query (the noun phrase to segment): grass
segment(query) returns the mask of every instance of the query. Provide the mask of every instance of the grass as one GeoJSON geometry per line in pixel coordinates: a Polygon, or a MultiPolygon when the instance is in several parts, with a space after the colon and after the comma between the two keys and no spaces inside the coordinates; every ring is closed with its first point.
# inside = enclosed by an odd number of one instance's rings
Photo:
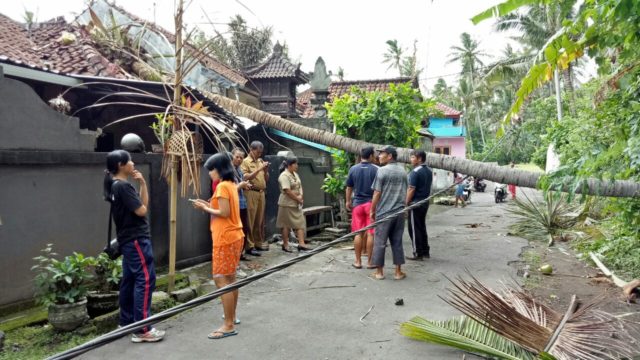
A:
{"type": "Polygon", "coordinates": [[[524,278],[524,287],[531,290],[540,286],[542,282],[542,275],[539,274],[537,270],[541,265],[542,261],[541,257],[537,249],[535,248],[524,251],[521,256],[523,260],[529,267],[529,276],[526,278],[524,278]]]}
{"type": "Polygon", "coordinates": [[[4,351],[0,352],[0,360],[27,359],[42,359],[86,342],[98,335],[94,332],[90,332],[81,335],[76,332],[58,332],[48,325],[43,326],[30,326],[19,328],[6,332],[5,336],[4,351]]]}
{"type": "Polygon", "coordinates": [[[46,322],[48,313],[46,308],[39,307],[28,309],[15,313],[8,315],[0,321],[0,330],[5,332],[11,330],[21,327],[32,325],[38,323],[46,322]]]}

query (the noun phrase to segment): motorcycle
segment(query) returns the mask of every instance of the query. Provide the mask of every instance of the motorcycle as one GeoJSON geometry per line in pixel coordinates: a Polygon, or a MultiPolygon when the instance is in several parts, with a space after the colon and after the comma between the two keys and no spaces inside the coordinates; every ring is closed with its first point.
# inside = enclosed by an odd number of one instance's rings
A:
{"type": "Polygon", "coordinates": [[[484,192],[487,186],[482,179],[478,178],[474,179],[474,189],[479,192],[484,192]]]}
{"type": "Polygon", "coordinates": [[[470,184],[466,184],[463,190],[463,198],[465,202],[466,203],[470,203],[471,193],[472,189],[472,185],[470,184]]]}
{"type": "Polygon", "coordinates": [[[507,185],[505,184],[501,184],[497,183],[496,182],[494,191],[495,203],[505,202],[504,201],[506,200],[507,196],[507,185]]]}

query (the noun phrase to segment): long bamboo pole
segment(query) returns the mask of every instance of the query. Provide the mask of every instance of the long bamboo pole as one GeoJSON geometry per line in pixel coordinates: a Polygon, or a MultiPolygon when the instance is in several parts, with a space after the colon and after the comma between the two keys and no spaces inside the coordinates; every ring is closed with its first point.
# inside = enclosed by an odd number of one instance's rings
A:
{"type": "MultiPolygon", "coordinates": [[[[177,174],[178,170],[179,160],[177,155],[171,155],[170,182],[169,244],[169,262],[168,285],[168,292],[174,291],[175,283],[176,246],[177,238],[177,208],[178,178],[177,174]]],[[[175,16],[175,67],[174,90],[173,104],[177,106],[181,105],[182,64],[182,28],[183,6],[183,0],[179,0],[175,16]]],[[[174,131],[183,128],[178,122],[182,121],[178,116],[174,116],[174,131]]]]}
{"type": "MultiPolygon", "coordinates": [[[[303,139],[357,154],[365,146],[379,147],[380,145],[352,139],[317,129],[310,128],[262,111],[228,98],[207,92],[207,96],[219,105],[234,114],[246,117],[261,124],[280,130],[303,139]]],[[[521,187],[538,188],[538,182],[543,174],[517,169],[451,156],[427,153],[426,164],[433,168],[448,170],[478,177],[500,183],[514,184],[521,187]]],[[[588,178],[584,188],[578,187],[575,192],[584,194],[614,197],[640,197],[640,183],[624,180],[610,181],[588,178]]],[[[398,148],[398,161],[409,163],[411,149],[398,148]]],[[[565,184],[561,191],[570,191],[569,184],[565,184]]]]}

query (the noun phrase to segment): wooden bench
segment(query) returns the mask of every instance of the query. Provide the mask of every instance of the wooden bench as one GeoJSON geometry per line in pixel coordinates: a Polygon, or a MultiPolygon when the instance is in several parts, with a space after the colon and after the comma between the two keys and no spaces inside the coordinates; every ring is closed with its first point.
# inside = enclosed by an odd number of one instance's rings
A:
{"type": "MultiPolygon", "coordinates": [[[[330,212],[331,226],[335,228],[335,223],[333,210],[333,206],[312,206],[314,207],[303,208],[302,211],[305,217],[313,215],[318,215],[322,214],[326,212],[330,212]]],[[[318,219],[318,225],[307,226],[307,231],[322,229],[329,225],[323,222],[318,219]]]]}

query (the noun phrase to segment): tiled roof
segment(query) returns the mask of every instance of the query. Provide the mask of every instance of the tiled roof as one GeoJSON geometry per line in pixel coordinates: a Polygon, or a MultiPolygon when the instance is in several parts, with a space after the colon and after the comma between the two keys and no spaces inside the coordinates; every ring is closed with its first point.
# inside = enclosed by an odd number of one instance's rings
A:
{"type": "Polygon", "coordinates": [[[436,103],[436,108],[442,112],[446,117],[458,117],[463,113],[448,106],[441,103],[436,103]]]}
{"type": "Polygon", "coordinates": [[[414,81],[409,77],[399,77],[397,78],[365,80],[332,82],[329,87],[329,99],[333,99],[335,97],[339,97],[348,92],[353,85],[366,91],[385,91],[389,90],[389,84],[401,84],[414,81]]]}
{"type": "Polygon", "coordinates": [[[16,64],[22,64],[68,74],[73,74],[125,78],[125,73],[121,68],[104,57],[96,50],[95,45],[88,35],[81,30],[69,24],[62,17],[45,22],[33,24],[30,33],[24,25],[5,16],[0,13],[0,60],[16,64]],[[76,39],[66,44],[60,39],[64,31],[73,35],[76,39]]]}
{"type": "MultiPolygon", "coordinates": [[[[400,78],[382,79],[332,82],[329,87],[328,101],[331,102],[335,97],[339,97],[348,92],[353,85],[367,91],[385,91],[389,90],[389,83],[400,84],[414,81],[409,77],[398,77],[400,78]]],[[[314,116],[314,111],[310,102],[314,95],[311,88],[297,94],[296,107],[302,117],[309,118],[314,116]]],[[[446,117],[458,117],[463,113],[438,102],[435,107],[443,112],[446,117]]]]}
{"type": "Polygon", "coordinates": [[[284,55],[282,47],[279,43],[276,43],[272,54],[264,63],[248,69],[244,72],[252,79],[264,79],[287,78],[295,78],[301,83],[307,83],[309,79],[307,74],[300,70],[300,64],[296,65],[292,64],[286,56],[284,55]]]}
{"type": "MultiPolygon", "coordinates": [[[[207,67],[230,80],[242,86],[246,85],[248,79],[239,72],[230,67],[211,56],[201,54],[198,59],[207,67]]],[[[110,3],[110,6],[114,9],[124,14],[136,23],[145,24],[145,27],[155,32],[161,33],[167,40],[173,44],[175,43],[175,35],[171,32],[156,24],[147,20],[141,18],[131,13],[119,6],[110,3]]],[[[193,54],[199,50],[196,47],[188,43],[184,45],[184,46],[187,51],[193,54]]]]}

